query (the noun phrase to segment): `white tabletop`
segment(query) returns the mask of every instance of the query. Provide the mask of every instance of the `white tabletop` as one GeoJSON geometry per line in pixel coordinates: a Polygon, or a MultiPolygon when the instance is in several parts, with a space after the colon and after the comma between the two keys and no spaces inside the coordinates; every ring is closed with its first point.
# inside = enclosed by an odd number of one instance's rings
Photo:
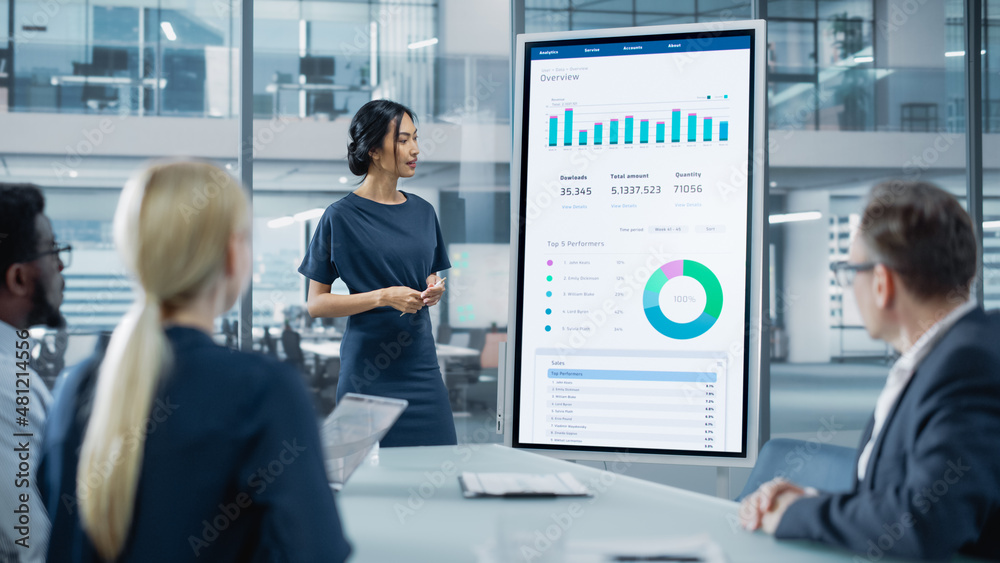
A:
{"type": "MultiPolygon", "coordinates": [[[[324,341],[304,341],[300,342],[301,349],[305,352],[315,354],[327,358],[340,358],[340,352],[341,340],[328,340],[324,341]]],[[[438,357],[477,357],[481,354],[478,350],[455,346],[440,344],[436,344],[438,357]]]]}
{"type": "MultiPolygon", "coordinates": [[[[87,84],[113,86],[129,86],[140,82],[139,78],[129,77],[91,76],[68,75],[66,76],[52,76],[50,80],[51,84],[55,86],[63,84],[87,84]]],[[[157,84],[156,78],[145,78],[141,80],[143,85],[150,86],[157,84]]],[[[166,87],[167,79],[159,79],[159,87],[162,89],[166,87]]]]}
{"type": "MultiPolygon", "coordinates": [[[[853,562],[853,554],[807,541],[778,541],[762,533],[748,533],[737,526],[737,503],[617,474],[612,462],[608,472],[496,445],[469,445],[411,448],[381,448],[378,466],[362,465],[337,497],[347,537],[354,546],[353,563],[400,561],[467,562],[498,560],[480,555],[494,553],[502,537],[510,537],[512,528],[523,527],[513,533],[535,537],[533,530],[556,532],[551,526],[561,522],[563,550],[583,542],[619,542],[624,552],[638,544],[704,535],[720,546],[730,562],[853,562]],[[594,492],[593,498],[529,499],[464,499],[456,476],[463,471],[506,472],[570,472],[594,492]]],[[[559,558],[535,558],[536,563],[559,558]]]]}
{"type": "Polygon", "coordinates": [[[479,357],[481,353],[477,350],[469,348],[444,344],[436,344],[436,349],[439,356],[458,358],[463,358],[479,357]]]}
{"type": "Polygon", "coordinates": [[[309,341],[304,340],[300,342],[300,348],[305,352],[315,354],[327,358],[340,358],[340,352],[341,340],[309,341]]]}

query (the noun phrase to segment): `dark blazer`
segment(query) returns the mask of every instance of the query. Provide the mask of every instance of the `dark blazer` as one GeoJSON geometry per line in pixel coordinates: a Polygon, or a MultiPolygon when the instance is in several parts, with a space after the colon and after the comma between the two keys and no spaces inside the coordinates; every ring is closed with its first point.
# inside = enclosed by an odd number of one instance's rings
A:
{"type": "MultiPolygon", "coordinates": [[[[176,327],[166,330],[174,352],[173,363],[155,397],[145,430],[146,438],[132,523],[119,563],[205,561],[218,562],[271,561],[292,562],[342,562],[351,550],[344,538],[335,502],[326,478],[316,416],[298,374],[290,366],[261,355],[236,352],[216,345],[208,335],[190,328],[176,327]]],[[[52,527],[47,561],[80,563],[100,561],[80,523],[76,502],[76,474],[82,437],[89,415],[100,354],[73,369],[61,382],[46,428],[39,479],[52,527]]],[[[126,435],[126,448],[134,437],[126,435]]]]}
{"type": "MultiPolygon", "coordinates": [[[[922,361],[888,417],[873,448],[864,480],[856,483],[853,492],[804,498],[789,506],[774,535],[779,538],[806,538],[848,548],[876,560],[886,556],[945,560],[957,552],[1000,560],[1000,313],[976,309],[959,319],[922,361]]],[[[862,449],[871,435],[872,422],[861,442],[862,449]]]]}

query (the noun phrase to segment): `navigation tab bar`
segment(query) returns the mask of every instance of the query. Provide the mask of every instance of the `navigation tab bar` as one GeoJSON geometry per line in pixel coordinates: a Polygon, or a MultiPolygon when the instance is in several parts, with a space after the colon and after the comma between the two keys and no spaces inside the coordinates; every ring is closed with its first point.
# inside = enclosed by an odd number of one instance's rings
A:
{"type": "Polygon", "coordinates": [[[684,52],[695,52],[721,50],[749,49],[751,45],[751,38],[748,34],[739,36],[707,36],[688,39],[649,41],[636,41],[632,42],[546,47],[536,47],[531,49],[531,60],[537,60],[597,57],[684,52]]]}

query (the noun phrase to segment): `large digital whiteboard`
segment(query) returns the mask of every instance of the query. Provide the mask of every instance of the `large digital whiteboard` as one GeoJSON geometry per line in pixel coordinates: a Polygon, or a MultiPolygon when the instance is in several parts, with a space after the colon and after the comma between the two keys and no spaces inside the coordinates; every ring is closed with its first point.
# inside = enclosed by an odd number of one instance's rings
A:
{"type": "Polygon", "coordinates": [[[506,444],[573,459],[611,459],[623,450],[656,461],[735,466],[752,464],[756,454],[763,259],[763,158],[764,72],[764,23],[755,21],[518,36],[512,181],[514,240],[510,331],[504,411],[506,444]]]}

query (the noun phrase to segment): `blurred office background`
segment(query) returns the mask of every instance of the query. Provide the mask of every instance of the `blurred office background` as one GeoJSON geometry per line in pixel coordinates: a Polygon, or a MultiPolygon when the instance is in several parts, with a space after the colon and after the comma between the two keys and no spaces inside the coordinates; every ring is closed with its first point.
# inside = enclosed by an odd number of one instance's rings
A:
{"type": "MultiPolygon", "coordinates": [[[[436,206],[452,261],[446,298],[434,313],[437,339],[462,441],[495,441],[496,346],[506,335],[510,228],[511,32],[538,32],[747,19],[755,12],[750,0],[258,0],[254,2],[253,105],[254,131],[254,259],[252,287],[254,348],[301,365],[322,412],[329,411],[339,367],[336,350],[343,322],[311,321],[304,312],[305,281],[296,270],[321,210],[357,186],[345,163],[347,126],[355,110],[371,98],[388,97],[406,103],[418,114],[422,154],[417,176],[400,184],[436,206]]],[[[886,346],[867,337],[849,295],[842,294],[830,274],[829,264],[846,259],[847,240],[870,186],[883,179],[902,177],[935,181],[966,202],[965,3],[960,0],[753,0],[768,20],[770,271],[771,434],[855,445],[893,358],[886,346]],[[789,213],[812,212],[805,221],[783,222],[789,213]]],[[[69,321],[67,335],[35,331],[47,378],[89,354],[98,332],[111,329],[129,305],[133,295],[111,243],[111,221],[120,189],[130,172],[150,158],[201,155],[238,173],[240,2],[234,0],[11,0],[0,5],[0,181],[31,181],[44,187],[58,239],[74,246],[63,308],[69,321]]],[[[982,0],[981,53],[985,302],[988,309],[1000,306],[1000,0],[982,0]]],[[[629,473],[712,493],[716,475],[701,468],[642,467],[629,473]]],[[[234,343],[239,317],[234,310],[218,328],[220,342],[234,343]]]]}

